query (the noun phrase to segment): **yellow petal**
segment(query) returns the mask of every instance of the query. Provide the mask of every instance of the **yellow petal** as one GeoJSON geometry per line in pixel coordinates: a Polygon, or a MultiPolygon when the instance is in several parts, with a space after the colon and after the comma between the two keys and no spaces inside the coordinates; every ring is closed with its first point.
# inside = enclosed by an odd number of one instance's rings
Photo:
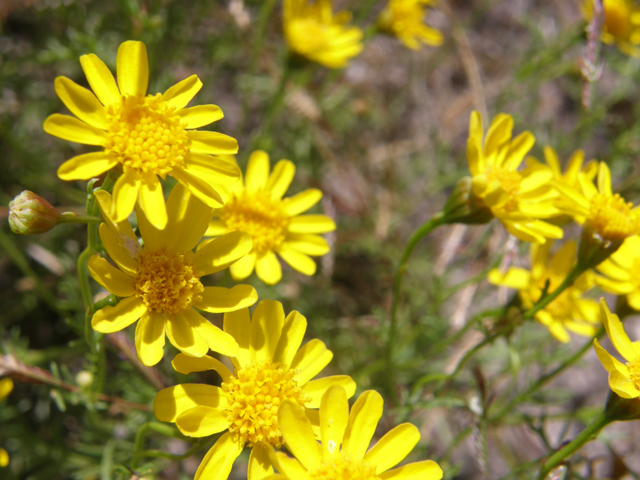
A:
{"type": "Polygon", "coordinates": [[[295,173],[295,166],[290,160],[280,160],[274,167],[272,172],[268,179],[266,186],[266,189],[271,192],[271,198],[274,200],[280,200],[286,192],[294,177],[295,173]]]}
{"type": "Polygon", "coordinates": [[[282,277],[282,273],[280,264],[274,252],[270,251],[257,258],[255,268],[258,278],[269,285],[273,285],[279,282],[282,277]]]}
{"type": "Polygon", "coordinates": [[[207,341],[199,335],[187,320],[182,312],[177,313],[165,313],[166,325],[166,334],[170,341],[176,348],[185,353],[197,357],[202,357],[208,352],[209,348],[207,341]]]}
{"type": "Polygon", "coordinates": [[[635,383],[628,378],[623,376],[619,371],[615,370],[609,373],[609,385],[611,390],[623,398],[636,398],[640,396],[640,392],[635,385],[635,383]]]}
{"type": "Polygon", "coordinates": [[[194,195],[211,208],[217,208],[223,205],[224,201],[220,194],[205,180],[187,171],[186,169],[176,167],[172,169],[171,175],[188,188],[191,192],[194,195]]]}
{"type": "Polygon", "coordinates": [[[214,351],[230,357],[235,356],[238,350],[238,345],[232,336],[224,332],[219,328],[211,323],[193,308],[188,308],[183,313],[186,319],[194,330],[196,335],[204,339],[208,345],[208,348],[214,351]]]}
{"type": "Polygon", "coordinates": [[[306,211],[319,202],[323,195],[321,191],[317,189],[308,189],[293,196],[284,199],[282,205],[285,212],[289,217],[294,217],[306,211]]]}
{"type": "Polygon", "coordinates": [[[567,276],[571,270],[575,262],[576,258],[577,245],[575,241],[568,241],[555,253],[550,262],[547,270],[549,276],[563,278],[567,276]]]}
{"type": "Polygon", "coordinates": [[[338,452],[340,448],[348,422],[349,413],[349,409],[346,392],[340,385],[333,385],[324,392],[321,399],[319,415],[320,427],[320,435],[323,453],[323,457],[325,460],[333,454],[338,452]]]}
{"type": "Polygon", "coordinates": [[[157,419],[164,422],[175,422],[178,416],[190,409],[199,406],[205,406],[223,409],[228,405],[228,398],[225,392],[221,388],[209,385],[201,384],[180,384],[159,391],[154,398],[153,409],[157,419]]]}
{"type": "Polygon", "coordinates": [[[116,306],[107,306],[96,312],[92,319],[92,327],[97,331],[101,333],[113,333],[121,330],[129,326],[141,317],[148,310],[141,298],[135,297],[127,297],[119,302],[116,306]]]}
{"type": "Polygon", "coordinates": [[[612,314],[609,309],[604,298],[601,298],[600,305],[601,318],[610,339],[617,351],[628,361],[636,361],[636,353],[633,346],[626,333],[621,322],[616,314],[612,314]]]}
{"type": "Polygon", "coordinates": [[[304,405],[308,408],[316,408],[320,407],[322,398],[325,392],[331,387],[338,386],[345,391],[347,398],[352,397],[356,389],[356,383],[347,375],[335,375],[309,381],[303,387],[303,392],[310,400],[304,405]]]}
{"type": "Polygon", "coordinates": [[[80,56],[80,62],[89,84],[102,104],[106,106],[118,104],[121,100],[121,95],[116,84],[114,77],[106,65],[94,54],[80,56]]]}
{"type": "Polygon", "coordinates": [[[246,255],[236,262],[229,267],[231,275],[234,281],[240,281],[245,279],[250,276],[254,269],[256,263],[257,257],[255,252],[251,252],[246,255]]]}
{"type": "Polygon", "coordinates": [[[309,471],[316,470],[321,461],[321,452],[320,445],[316,442],[310,421],[306,416],[304,410],[290,400],[285,400],[280,407],[278,411],[278,422],[283,435],[287,447],[291,452],[302,464],[309,471]]]}
{"type": "Polygon", "coordinates": [[[53,114],[46,119],[43,125],[44,131],[49,134],[65,140],[82,144],[100,146],[104,146],[107,137],[105,132],[82,121],[70,116],[58,114],[53,114]]]}
{"type": "MultiPolygon", "coordinates": [[[[283,472],[282,479],[278,478],[278,480],[287,480],[291,479],[300,480],[308,480],[308,472],[297,459],[288,457],[286,454],[271,449],[270,454],[270,458],[275,467],[281,472],[283,472]]],[[[276,480],[276,476],[266,479],[269,480],[276,480]]]]}
{"type": "Polygon", "coordinates": [[[554,149],[549,146],[545,146],[543,150],[544,157],[545,161],[552,171],[555,177],[559,177],[561,174],[560,162],[554,149]]]}
{"type": "Polygon", "coordinates": [[[232,185],[238,182],[241,177],[240,169],[235,165],[230,162],[208,155],[196,153],[189,153],[186,158],[185,163],[185,167],[188,172],[210,183],[220,185],[232,185]]]}
{"type": "Polygon", "coordinates": [[[285,317],[283,308],[281,303],[273,300],[263,300],[257,306],[253,313],[250,328],[250,354],[252,361],[257,362],[267,361],[272,363],[280,337],[283,328],[285,317]]]}
{"type": "Polygon", "coordinates": [[[247,308],[232,312],[228,312],[224,314],[224,331],[232,336],[238,344],[238,351],[236,355],[236,359],[232,359],[236,368],[241,368],[248,365],[252,362],[250,351],[250,322],[251,322],[249,310],[247,308]]]}
{"type": "Polygon", "coordinates": [[[193,257],[193,263],[196,269],[203,272],[203,276],[223,270],[243,256],[249,253],[253,247],[251,238],[245,232],[234,231],[213,240],[204,247],[198,250],[193,257]]]}
{"type": "MultiPolygon", "coordinates": [[[[129,238],[123,239],[117,239],[113,232],[104,223],[99,226],[99,234],[102,242],[110,257],[117,265],[120,269],[131,277],[135,276],[138,270],[138,262],[133,258],[134,252],[128,250],[121,244],[119,240],[123,241],[126,245],[129,241],[133,242],[129,238]]],[[[135,240],[135,245],[139,246],[135,240]]]]}
{"type": "Polygon", "coordinates": [[[196,75],[193,75],[179,82],[171,87],[163,94],[162,99],[167,102],[178,110],[184,108],[198,92],[202,88],[202,83],[196,75]]]}
{"type": "Polygon", "coordinates": [[[220,107],[213,105],[202,105],[189,108],[183,108],[177,112],[181,119],[185,124],[187,129],[195,129],[212,123],[222,119],[224,115],[220,107]]]}
{"type": "Polygon", "coordinates": [[[383,407],[383,399],[377,392],[370,390],[362,393],[354,404],[351,410],[348,424],[343,442],[343,451],[345,451],[355,458],[362,458],[367,450],[372,437],[375,432],[378,422],[382,415],[383,407]]]}
{"type": "Polygon", "coordinates": [[[267,153],[261,150],[257,150],[252,153],[249,159],[245,176],[245,187],[248,192],[253,192],[265,188],[269,175],[270,164],[269,161],[269,157],[267,153]]]}
{"type": "Polygon", "coordinates": [[[177,417],[176,424],[181,433],[187,436],[199,438],[215,434],[225,430],[229,427],[229,423],[226,411],[216,408],[205,406],[197,406],[184,412],[177,417]]]}
{"type": "Polygon", "coordinates": [[[310,276],[315,274],[316,270],[316,263],[310,257],[291,248],[287,248],[286,242],[278,251],[278,253],[283,260],[287,263],[295,270],[305,275],[310,276]]]}
{"type": "Polygon", "coordinates": [[[142,210],[149,221],[156,229],[163,230],[167,225],[167,212],[161,184],[155,174],[150,172],[143,172],[141,175],[141,182],[139,190],[139,203],[142,210]]]}
{"type": "Polygon", "coordinates": [[[269,476],[273,475],[274,471],[269,458],[269,453],[270,447],[262,444],[257,444],[252,448],[248,464],[248,479],[253,480],[266,480],[269,476]]]}
{"type": "Polygon", "coordinates": [[[312,256],[319,256],[327,254],[330,250],[330,246],[325,239],[317,235],[307,234],[288,234],[285,243],[288,248],[293,249],[301,253],[312,256]]]}
{"type": "Polygon", "coordinates": [[[8,377],[5,377],[0,380],[0,401],[7,397],[11,392],[13,390],[14,384],[12,379],[8,377]]]}
{"type": "Polygon", "coordinates": [[[145,95],[147,90],[149,73],[148,66],[147,51],[144,43],[137,41],[126,41],[121,44],[118,50],[117,55],[116,68],[118,85],[122,95],[145,95]]]}
{"type": "Polygon", "coordinates": [[[190,151],[196,153],[209,154],[213,155],[220,154],[236,154],[238,151],[238,145],[237,140],[229,136],[217,132],[203,131],[188,131],[188,135],[191,141],[190,151]]]}
{"type": "Polygon", "coordinates": [[[291,368],[298,371],[294,377],[299,385],[303,385],[318,374],[330,362],[333,357],[332,351],[328,350],[323,342],[317,339],[312,339],[297,352],[291,364],[291,368]]]}
{"type": "Polygon", "coordinates": [[[5,467],[9,465],[10,458],[6,450],[2,448],[0,448],[0,467],[5,467]]]}
{"type": "Polygon", "coordinates": [[[93,93],[65,77],[57,77],[54,83],[55,90],[58,96],[72,113],[76,115],[79,119],[92,126],[104,130],[108,130],[108,125],[106,112],[103,106],[93,93]]]}
{"type": "Polygon", "coordinates": [[[143,365],[149,366],[153,366],[160,362],[163,356],[165,341],[165,321],[161,313],[150,311],[146,311],[142,316],[136,327],[135,340],[137,355],[143,365]]]}
{"type": "Polygon", "coordinates": [[[208,228],[204,235],[204,236],[209,237],[213,237],[220,236],[228,232],[229,230],[223,222],[219,220],[215,219],[209,223],[208,228]]]}
{"type": "Polygon", "coordinates": [[[121,222],[126,220],[133,211],[135,206],[142,180],[140,176],[136,171],[131,169],[119,177],[114,186],[113,193],[112,215],[114,218],[115,222],[121,222]]]}
{"type": "Polygon", "coordinates": [[[215,370],[221,377],[223,382],[227,382],[232,375],[231,371],[223,364],[218,360],[210,356],[205,356],[200,358],[192,357],[183,353],[179,353],[172,362],[172,366],[176,371],[185,375],[195,372],[200,372],[210,370],[215,370]]]}
{"type": "Polygon", "coordinates": [[[484,155],[488,157],[495,154],[498,150],[502,146],[511,139],[513,124],[513,120],[511,116],[502,113],[495,116],[490,126],[485,139],[484,155]]]}
{"type": "Polygon", "coordinates": [[[517,267],[512,267],[505,273],[500,272],[500,270],[494,269],[490,271],[487,278],[489,282],[495,285],[500,285],[519,290],[523,290],[528,289],[531,275],[530,272],[525,269],[517,267]]]}
{"type": "Polygon", "coordinates": [[[229,289],[222,287],[205,287],[202,295],[202,300],[193,306],[199,309],[212,313],[222,313],[252,306],[259,299],[255,288],[249,285],[237,285],[229,289]]]}
{"type": "Polygon", "coordinates": [[[520,134],[511,141],[507,154],[505,162],[503,164],[503,168],[510,171],[515,171],[519,166],[528,152],[529,152],[535,143],[535,137],[530,132],[526,131],[520,134]]]}
{"type": "Polygon", "coordinates": [[[238,442],[234,440],[230,433],[227,432],[217,440],[213,447],[208,451],[197,470],[194,480],[227,480],[229,476],[233,464],[244,448],[244,443],[238,442]]]}
{"type": "Polygon", "coordinates": [[[380,474],[401,462],[413,449],[420,439],[420,434],[417,428],[413,424],[405,423],[394,428],[383,436],[365,456],[364,459],[367,463],[376,466],[376,474],[380,474]]]}
{"type": "Polygon", "coordinates": [[[93,152],[74,157],[62,164],[58,169],[57,173],[59,178],[66,181],[79,180],[87,180],[96,177],[109,170],[118,164],[118,160],[108,157],[105,152],[93,152]]]}
{"type": "Polygon", "coordinates": [[[613,194],[611,186],[611,176],[610,171],[608,167],[605,162],[600,162],[598,172],[597,182],[598,188],[599,193],[608,197],[612,196],[613,194]]]}
{"type": "Polygon", "coordinates": [[[99,284],[111,293],[119,297],[129,297],[135,295],[136,292],[134,279],[125,273],[114,267],[105,259],[97,255],[93,255],[88,262],[88,268],[91,275],[99,284]]]}
{"type": "Polygon", "coordinates": [[[619,371],[625,377],[629,378],[630,374],[629,369],[626,365],[622,363],[606,351],[600,344],[596,338],[594,338],[594,345],[596,353],[599,359],[603,366],[609,373],[615,370],[619,371]]]}
{"type": "Polygon", "coordinates": [[[297,311],[293,311],[285,318],[280,337],[273,357],[273,361],[283,364],[288,368],[291,364],[302,342],[307,326],[306,318],[297,311]]]}
{"type": "Polygon", "coordinates": [[[388,471],[380,475],[381,480],[440,480],[443,476],[443,471],[436,462],[428,460],[409,464],[393,470],[388,471]]]}
{"type": "Polygon", "coordinates": [[[288,229],[289,232],[294,233],[311,234],[326,233],[335,230],[336,226],[333,220],[327,216],[323,215],[303,215],[291,219],[288,229]]]}
{"type": "MultiPolygon", "coordinates": [[[[103,190],[95,190],[94,193],[95,198],[101,213],[108,227],[118,238],[118,240],[130,240],[133,242],[137,243],[137,238],[131,226],[128,221],[116,222],[111,214],[112,210],[112,195],[103,190]]],[[[123,243],[123,246],[128,246],[123,243]]]]}

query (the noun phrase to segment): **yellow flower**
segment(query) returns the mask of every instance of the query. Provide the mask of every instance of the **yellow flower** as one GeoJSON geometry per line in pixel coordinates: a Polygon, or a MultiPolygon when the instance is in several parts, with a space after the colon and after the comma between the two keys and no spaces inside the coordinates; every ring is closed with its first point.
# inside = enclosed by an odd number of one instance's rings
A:
{"type": "Polygon", "coordinates": [[[243,232],[234,232],[217,239],[195,253],[191,251],[201,238],[213,213],[213,209],[205,205],[179,183],[173,189],[167,201],[168,221],[166,230],[159,230],[152,226],[146,215],[140,208],[136,209],[138,224],[144,244],[141,248],[131,227],[127,221],[118,222],[110,215],[112,199],[105,191],[96,191],[96,198],[106,222],[100,225],[100,237],[109,255],[119,268],[113,267],[107,260],[96,255],[89,259],[89,270],[93,278],[112,294],[122,298],[115,307],[108,306],[96,312],[92,320],[93,329],[102,333],[112,333],[123,329],[140,319],[136,328],[135,340],[138,356],[142,363],[149,366],[157,364],[162,358],[166,334],[172,344],[181,351],[193,356],[202,357],[211,349],[226,355],[235,355],[238,348],[236,341],[204,318],[196,309],[212,312],[226,312],[253,305],[258,297],[253,286],[237,285],[231,289],[203,286],[200,277],[223,270],[249,252],[252,248],[251,239],[243,232]]]}
{"type": "Polygon", "coordinates": [[[436,0],[389,0],[387,5],[378,18],[378,25],[381,30],[390,32],[394,35],[406,46],[411,49],[416,50],[421,49],[421,42],[428,45],[437,46],[443,44],[443,38],[441,32],[424,24],[423,20],[425,16],[425,12],[424,7],[434,4],[436,0]]]}
{"type": "Polygon", "coordinates": [[[640,237],[636,235],[628,238],[624,241],[620,248],[607,259],[596,267],[599,272],[605,276],[596,276],[596,283],[605,291],[618,295],[626,295],[628,304],[635,310],[640,310],[640,273],[640,237]]]}
{"type": "MultiPolygon", "coordinates": [[[[604,24],[601,35],[601,40],[607,44],[616,44],[620,51],[628,55],[636,57],[640,56],[640,50],[635,46],[640,44],[640,7],[634,5],[634,0],[603,0],[603,6],[604,24]]],[[[593,0],[584,0],[582,6],[583,15],[589,21],[593,18],[593,0]]]]}
{"type": "MultiPolygon", "coordinates": [[[[576,150],[569,159],[566,171],[562,172],[559,160],[557,155],[553,148],[549,146],[544,146],[544,154],[545,164],[543,164],[533,157],[526,158],[527,166],[526,171],[547,170],[551,171],[553,175],[553,185],[559,184],[570,189],[580,189],[579,174],[584,175],[590,182],[597,176],[598,165],[595,160],[590,160],[583,168],[584,158],[585,154],[583,150],[576,150]]],[[[563,196],[559,196],[553,201],[554,205],[561,211],[556,218],[565,217],[568,222],[568,217],[561,212],[567,208],[566,201],[563,196]]],[[[584,218],[579,216],[575,219],[580,223],[584,223],[584,218]]]]}
{"type": "Polygon", "coordinates": [[[58,176],[64,180],[89,180],[119,165],[123,173],[116,182],[114,189],[113,215],[118,222],[126,219],[133,210],[137,200],[151,223],[158,229],[163,229],[168,221],[161,184],[158,178],[170,175],[189,188],[191,192],[211,207],[220,207],[224,202],[213,185],[235,183],[239,177],[238,168],[209,155],[236,153],[239,148],[235,139],[219,133],[193,130],[221,119],[224,113],[215,104],[184,108],[203,85],[195,74],[170,88],[164,94],[146,95],[149,74],[146,47],[142,42],[128,41],[121,44],[117,56],[117,83],[105,64],[94,54],[81,56],[80,62],[94,94],[65,77],[58,77],[55,82],[56,93],[71,112],[79,118],[57,114],[47,117],[43,127],[47,133],[69,141],[103,147],[103,151],[80,155],[63,163],[58,170],[58,176]]]}
{"type": "MultiPolygon", "coordinates": [[[[543,245],[531,244],[531,271],[517,267],[512,267],[504,274],[495,269],[490,272],[488,278],[490,283],[517,289],[523,306],[529,310],[540,298],[547,281],[549,281],[548,292],[552,292],[558,287],[571,271],[575,263],[577,247],[575,241],[569,241],[548,261],[550,241],[543,245]]],[[[567,330],[586,336],[592,336],[596,333],[599,322],[599,312],[598,303],[594,300],[582,298],[582,294],[594,285],[593,274],[587,271],[570,287],[565,290],[546,307],[535,314],[536,320],[545,325],[556,339],[564,343],[570,340],[567,330]]]]}
{"type": "Polygon", "coordinates": [[[359,28],[346,26],[351,21],[351,13],[344,11],[333,16],[331,4],[331,0],[317,0],[310,4],[308,0],[284,0],[283,11],[283,24],[285,36],[291,50],[311,60],[330,68],[342,68],[347,64],[348,60],[360,53],[363,47],[360,41],[362,37],[362,32],[359,28]]]}
{"type": "Polygon", "coordinates": [[[494,118],[483,141],[482,117],[475,111],[471,113],[467,150],[467,157],[470,171],[472,175],[472,191],[502,223],[509,232],[521,240],[543,244],[548,238],[562,238],[563,230],[539,219],[555,217],[559,213],[552,203],[559,193],[549,184],[554,174],[543,170],[518,172],[518,168],[535,141],[534,135],[527,131],[512,139],[513,120],[510,115],[500,114],[494,118]]]}
{"type": "MultiPolygon", "coordinates": [[[[12,378],[6,377],[0,380],[0,401],[7,397],[13,389],[13,383],[12,378]]],[[[9,456],[5,449],[0,448],[0,467],[4,467],[8,466],[9,462],[9,456]]]]}
{"type": "Polygon", "coordinates": [[[407,456],[420,439],[420,433],[414,425],[406,423],[397,426],[383,436],[372,448],[368,448],[383,410],[383,399],[377,392],[370,390],[362,393],[350,411],[344,389],[339,386],[332,386],[322,396],[319,415],[321,446],[316,442],[313,426],[301,408],[290,400],[283,403],[278,413],[278,418],[287,447],[296,458],[291,458],[283,453],[271,451],[272,461],[282,475],[269,476],[264,480],[382,480],[386,479],[403,480],[419,479],[424,480],[440,480],[443,475],[442,469],[433,461],[429,460],[411,463],[389,471],[407,456]]]}
{"type": "Polygon", "coordinates": [[[640,344],[636,342],[631,342],[625,331],[621,322],[616,314],[612,314],[603,298],[600,302],[601,318],[611,342],[618,352],[627,362],[624,364],[611,355],[599,344],[598,340],[594,338],[594,344],[597,355],[603,366],[609,373],[609,385],[612,391],[623,398],[635,398],[640,397],[640,344]]]}
{"type": "Polygon", "coordinates": [[[247,278],[255,269],[259,278],[267,284],[274,284],[280,281],[282,274],[280,265],[276,253],[294,269],[306,275],[313,275],[316,270],[316,264],[309,256],[320,256],[329,252],[329,245],[324,239],[316,234],[329,232],[335,230],[335,222],[325,215],[299,215],[322,199],[322,192],[316,189],[308,189],[292,197],[282,199],[295,174],[295,165],[287,160],[278,161],[270,175],[269,155],[263,151],[256,151],[251,155],[247,167],[245,182],[238,182],[222,192],[228,199],[223,207],[215,211],[216,220],[211,222],[205,236],[217,236],[233,231],[243,231],[249,234],[253,242],[253,251],[229,268],[232,276],[235,281],[247,278]]]}
{"type": "Polygon", "coordinates": [[[248,480],[261,479],[272,470],[268,454],[269,447],[278,447],[284,442],[277,419],[278,407],[286,400],[306,409],[309,416],[317,418],[317,413],[307,409],[318,409],[323,393],[333,385],[341,385],[351,397],[355,391],[355,384],[349,376],[333,376],[312,380],[332,359],[332,354],[321,341],[314,339],[299,349],[307,326],[306,318],[294,310],[286,318],[281,303],[265,299],[259,303],[250,320],[249,309],[224,314],[224,330],[235,338],[240,347],[237,356],[231,359],[235,368],[234,373],[213,357],[194,358],[180,353],[173,361],[174,369],[183,374],[199,371],[214,370],[222,377],[222,387],[198,384],[183,384],[161,390],[154,399],[154,412],[159,421],[174,422],[183,434],[193,437],[204,437],[227,430],[217,441],[204,458],[195,475],[195,479],[226,480],[234,462],[246,445],[253,447],[249,461],[248,480]]]}

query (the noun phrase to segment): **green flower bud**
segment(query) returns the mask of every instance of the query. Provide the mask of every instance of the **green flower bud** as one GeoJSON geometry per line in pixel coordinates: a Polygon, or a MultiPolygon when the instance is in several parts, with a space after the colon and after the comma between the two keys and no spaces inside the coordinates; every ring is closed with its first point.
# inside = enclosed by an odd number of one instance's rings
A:
{"type": "Polygon", "coordinates": [[[14,233],[25,235],[29,235],[47,232],[57,224],[60,214],[52,205],[43,198],[33,192],[25,190],[12,200],[9,204],[10,209],[9,222],[11,229],[14,233]]]}

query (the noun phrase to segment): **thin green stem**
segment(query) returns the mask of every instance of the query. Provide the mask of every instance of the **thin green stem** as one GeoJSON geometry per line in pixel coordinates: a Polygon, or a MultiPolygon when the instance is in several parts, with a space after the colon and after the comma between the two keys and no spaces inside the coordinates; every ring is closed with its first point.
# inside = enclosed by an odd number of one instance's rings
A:
{"type": "Polygon", "coordinates": [[[265,0],[263,3],[258,16],[256,29],[252,47],[250,62],[249,73],[253,76],[257,69],[257,64],[262,48],[267,22],[278,0],[265,0]]]}
{"type": "Polygon", "coordinates": [[[88,224],[93,223],[100,223],[103,221],[101,217],[89,215],[77,215],[71,212],[66,212],[61,214],[57,221],[56,225],[65,224],[73,224],[84,223],[88,224]]]}
{"type": "Polygon", "coordinates": [[[170,426],[154,422],[146,422],[139,428],[134,441],[134,451],[131,463],[131,468],[134,469],[137,467],[139,459],[144,456],[162,456],[160,455],[151,455],[148,453],[153,451],[143,451],[144,444],[149,431],[153,431],[162,435],[169,437],[181,439],[181,440],[185,438],[180,432],[170,426]]]}
{"type": "Polygon", "coordinates": [[[532,319],[536,313],[543,309],[556,299],[563,291],[572,286],[576,279],[588,269],[579,263],[572,269],[572,270],[558,287],[552,293],[544,293],[532,308],[523,314],[523,320],[532,319]]]}
{"type": "Polygon", "coordinates": [[[586,443],[594,439],[601,430],[607,425],[613,421],[604,411],[572,441],[554,453],[543,465],[537,480],[544,480],[551,471],[568,457],[577,451],[586,443]]]}

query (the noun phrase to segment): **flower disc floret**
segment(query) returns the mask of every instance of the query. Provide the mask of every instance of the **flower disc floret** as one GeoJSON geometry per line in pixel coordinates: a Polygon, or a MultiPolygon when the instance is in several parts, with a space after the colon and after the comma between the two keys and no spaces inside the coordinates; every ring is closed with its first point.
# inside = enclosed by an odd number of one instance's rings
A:
{"type": "Polygon", "coordinates": [[[222,383],[222,388],[229,397],[229,404],[226,409],[230,432],[238,442],[246,443],[251,447],[259,443],[267,444],[277,447],[282,446],[283,440],[277,421],[277,411],[282,402],[288,399],[295,402],[303,408],[309,400],[303,394],[294,377],[296,372],[286,368],[279,364],[266,361],[251,365],[238,371],[236,376],[232,376],[228,382],[222,383]]]}
{"type": "Polygon", "coordinates": [[[316,470],[309,473],[310,480],[376,480],[380,478],[375,474],[376,468],[362,459],[355,458],[341,451],[340,455],[332,456],[323,462],[316,470]]]}
{"type": "Polygon", "coordinates": [[[636,213],[632,212],[633,204],[624,200],[618,193],[611,195],[596,194],[590,200],[590,213],[588,225],[591,230],[597,233],[604,239],[615,241],[621,241],[630,236],[640,232],[640,218],[636,213]]]}
{"type": "Polygon", "coordinates": [[[181,252],[173,251],[163,247],[159,250],[141,251],[139,258],[139,269],[134,279],[137,296],[142,298],[146,307],[150,310],[160,313],[175,313],[182,312],[193,304],[201,302],[204,288],[192,263],[193,252],[181,252]]]}
{"type": "Polygon", "coordinates": [[[122,96],[121,104],[108,106],[107,111],[108,125],[108,139],[105,145],[105,151],[116,158],[124,167],[136,169],[141,173],[150,172],[163,178],[176,167],[183,167],[185,158],[189,151],[190,141],[186,130],[174,106],[162,100],[162,94],[144,96],[122,96]]]}
{"type": "Polygon", "coordinates": [[[629,369],[629,378],[634,384],[637,390],[640,391],[640,361],[636,361],[634,362],[629,362],[626,364],[629,369]]]}

